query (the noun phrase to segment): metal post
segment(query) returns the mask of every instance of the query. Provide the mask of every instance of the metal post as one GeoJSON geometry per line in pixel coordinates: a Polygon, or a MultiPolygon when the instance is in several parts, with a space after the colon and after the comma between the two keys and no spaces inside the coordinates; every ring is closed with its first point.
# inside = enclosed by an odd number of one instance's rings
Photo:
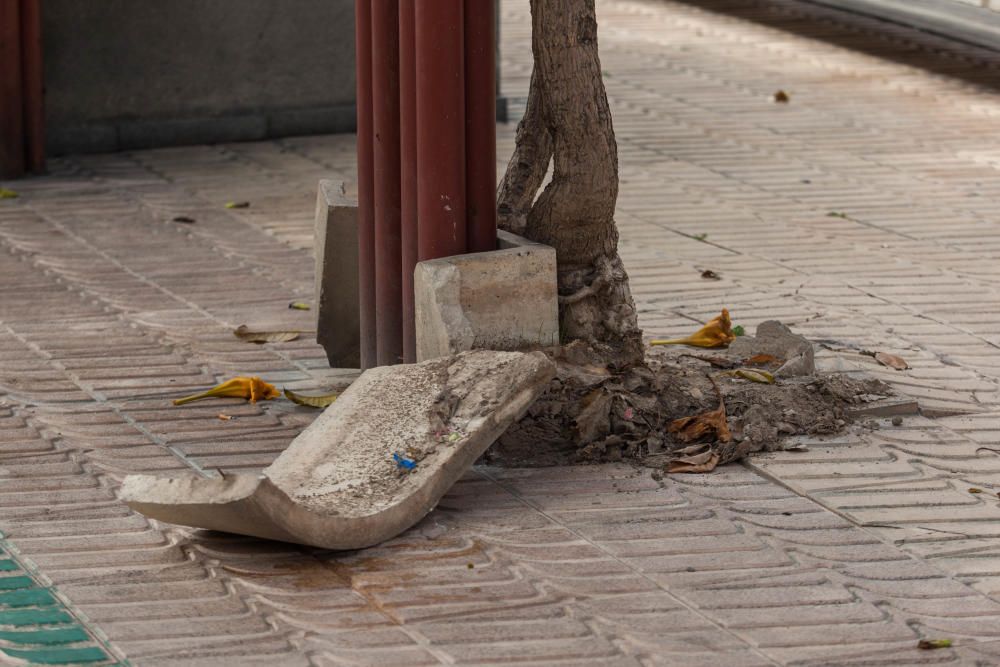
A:
{"type": "Polygon", "coordinates": [[[26,167],[35,173],[44,171],[45,163],[44,107],[43,99],[44,93],[40,0],[21,0],[21,44],[22,66],[23,110],[25,153],[26,167]]]}
{"type": "Polygon", "coordinates": [[[359,265],[360,345],[361,369],[368,369],[377,365],[375,298],[375,264],[372,117],[372,10],[371,0],[356,0],[355,10],[356,18],[357,130],[358,200],[359,249],[358,258],[359,265]]]}
{"type": "Polygon", "coordinates": [[[23,115],[24,104],[23,97],[20,33],[21,29],[20,10],[20,0],[0,0],[0,178],[11,178],[23,175],[25,167],[25,153],[23,115]]]}
{"type": "Polygon", "coordinates": [[[398,0],[372,0],[372,59],[375,243],[377,354],[378,365],[390,365],[402,362],[402,269],[400,231],[400,145],[399,50],[399,13],[398,0]]]}
{"type": "Polygon", "coordinates": [[[464,253],[466,249],[465,141],[464,102],[463,0],[424,0],[415,3],[416,51],[417,160],[420,169],[417,194],[418,214],[418,256],[421,261],[464,253]]]}
{"type": "Polygon", "coordinates": [[[401,171],[401,230],[403,330],[403,357],[405,363],[414,363],[416,358],[414,294],[413,278],[418,256],[417,211],[417,152],[416,129],[416,89],[415,0],[400,0],[399,12],[400,66],[400,139],[401,171]]]}
{"type": "Polygon", "coordinates": [[[465,88],[466,174],[468,251],[473,253],[496,250],[496,189],[497,185],[496,162],[496,93],[495,14],[492,7],[485,8],[482,0],[465,0],[464,26],[465,88]]]}

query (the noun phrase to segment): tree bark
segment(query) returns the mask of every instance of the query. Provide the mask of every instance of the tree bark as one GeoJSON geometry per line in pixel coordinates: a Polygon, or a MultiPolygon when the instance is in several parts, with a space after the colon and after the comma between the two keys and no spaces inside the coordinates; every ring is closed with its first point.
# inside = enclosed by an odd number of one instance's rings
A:
{"type": "Polygon", "coordinates": [[[612,362],[624,365],[643,362],[641,335],[626,273],[617,250],[618,236],[614,215],[618,192],[617,147],[598,52],[595,0],[531,0],[534,67],[526,113],[518,128],[516,148],[500,188],[498,197],[501,227],[554,247],[557,251],[561,332],[563,343],[581,339],[595,347],[612,362]],[[552,158],[552,180],[535,200],[552,158]]]}

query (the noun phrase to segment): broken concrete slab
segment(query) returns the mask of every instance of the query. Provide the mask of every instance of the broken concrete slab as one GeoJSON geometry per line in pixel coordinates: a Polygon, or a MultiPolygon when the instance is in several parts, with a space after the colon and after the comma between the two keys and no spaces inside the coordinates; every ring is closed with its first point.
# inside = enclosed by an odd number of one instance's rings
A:
{"type": "Polygon", "coordinates": [[[231,475],[224,478],[160,478],[144,474],[126,477],[119,496],[134,510],[161,521],[335,549],[359,549],[383,542],[401,533],[424,517],[485,450],[546,390],[555,374],[555,365],[542,353],[476,351],[417,364],[375,368],[364,373],[260,475],[231,475]]]}
{"type": "Polygon", "coordinates": [[[359,268],[358,216],[356,199],[350,185],[322,179],[319,183],[315,221],[315,285],[317,342],[325,349],[331,368],[360,368],[360,343],[359,268]]]}
{"type": "Polygon", "coordinates": [[[558,345],[559,335],[556,254],[553,248],[501,231],[498,235],[498,250],[443,258],[419,263],[414,275],[417,359],[421,361],[473,349],[519,350],[558,345]]]}
{"type": "Polygon", "coordinates": [[[729,353],[743,359],[757,355],[770,355],[786,361],[773,373],[777,377],[799,377],[813,374],[815,370],[814,351],[813,345],[803,336],[793,333],[786,325],[776,320],[769,320],[758,325],[754,336],[744,336],[736,338],[729,346],[729,353]]]}

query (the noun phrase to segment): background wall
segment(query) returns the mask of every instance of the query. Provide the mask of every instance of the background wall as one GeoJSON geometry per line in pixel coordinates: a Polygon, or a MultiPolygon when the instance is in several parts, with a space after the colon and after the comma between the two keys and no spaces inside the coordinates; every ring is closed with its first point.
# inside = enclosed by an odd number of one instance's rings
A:
{"type": "Polygon", "coordinates": [[[52,153],[109,151],[154,146],[255,139],[277,136],[353,130],[355,93],[353,0],[171,0],[162,3],[131,0],[44,0],[43,19],[48,149],[52,153]]]}

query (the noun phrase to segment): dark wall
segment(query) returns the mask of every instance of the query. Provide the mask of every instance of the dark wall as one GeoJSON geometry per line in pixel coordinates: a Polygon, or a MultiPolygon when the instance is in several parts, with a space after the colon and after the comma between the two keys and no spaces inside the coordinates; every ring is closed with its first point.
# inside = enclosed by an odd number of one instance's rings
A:
{"type": "Polygon", "coordinates": [[[351,131],[354,126],[354,27],[353,0],[45,0],[43,23],[48,140],[50,153],[103,151],[178,144],[250,139],[319,132],[351,131]]]}

